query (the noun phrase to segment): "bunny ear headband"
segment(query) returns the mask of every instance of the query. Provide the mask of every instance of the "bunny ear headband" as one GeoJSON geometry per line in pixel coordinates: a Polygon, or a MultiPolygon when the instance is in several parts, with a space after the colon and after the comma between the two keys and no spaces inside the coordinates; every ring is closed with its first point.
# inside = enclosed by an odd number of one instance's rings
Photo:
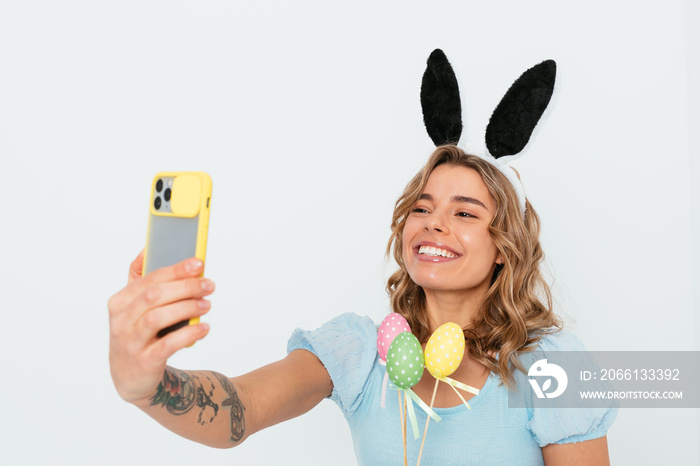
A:
{"type": "MultiPolygon", "coordinates": [[[[518,155],[527,144],[534,129],[550,101],[554,87],[556,72],[556,63],[552,60],[547,60],[524,72],[508,90],[492,114],[487,127],[485,139],[489,154],[478,156],[489,162],[501,171],[513,186],[518,196],[521,213],[524,219],[526,205],[526,199],[524,189],[514,169],[507,164],[505,157],[518,155]]],[[[421,102],[425,124],[428,134],[436,146],[451,144],[458,145],[462,132],[461,105],[458,84],[453,70],[443,51],[436,48],[427,60],[427,67],[422,79],[421,102]]],[[[509,161],[518,157],[508,157],[509,161]]]]}

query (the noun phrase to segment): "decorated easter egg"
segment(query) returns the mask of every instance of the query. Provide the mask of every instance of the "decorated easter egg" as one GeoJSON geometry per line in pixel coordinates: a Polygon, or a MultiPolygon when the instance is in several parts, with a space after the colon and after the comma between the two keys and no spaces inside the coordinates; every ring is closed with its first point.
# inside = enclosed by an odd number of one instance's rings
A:
{"type": "Polygon", "coordinates": [[[403,332],[411,332],[409,325],[404,317],[397,313],[391,313],[385,317],[379,327],[377,335],[377,347],[380,359],[386,362],[387,353],[391,344],[396,336],[403,332]]]}
{"type": "Polygon", "coordinates": [[[398,387],[404,389],[410,388],[416,384],[422,378],[424,367],[423,352],[420,344],[416,337],[410,332],[401,332],[394,340],[389,347],[386,361],[388,378],[398,387]]]}
{"type": "Polygon", "coordinates": [[[450,376],[457,369],[463,358],[465,347],[465,340],[462,328],[458,325],[454,323],[448,322],[436,329],[429,339],[425,351],[425,364],[430,374],[437,378],[450,376]]]}

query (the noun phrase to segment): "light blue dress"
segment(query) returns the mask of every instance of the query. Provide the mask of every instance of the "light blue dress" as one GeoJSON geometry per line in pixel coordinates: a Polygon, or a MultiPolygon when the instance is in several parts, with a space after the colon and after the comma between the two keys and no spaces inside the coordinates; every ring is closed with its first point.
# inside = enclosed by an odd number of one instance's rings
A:
{"type": "MultiPolygon", "coordinates": [[[[431,420],[420,465],[543,465],[541,447],[553,443],[575,443],[604,436],[617,415],[617,408],[570,408],[564,409],[508,408],[508,392],[505,385],[499,386],[499,377],[492,372],[478,395],[469,400],[470,410],[463,405],[434,409],[442,419],[438,424],[431,420]]],[[[385,409],[380,407],[380,402],[385,366],[380,364],[376,347],[377,327],[370,318],[348,313],[341,315],[314,331],[295,330],[288,343],[288,352],[298,349],[305,349],[317,355],[329,373],[334,385],[331,398],[340,408],[349,424],[358,461],[361,465],[403,465],[403,446],[397,394],[393,389],[387,390],[385,409]]],[[[572,351],[585,349],[582,344],[574,335],[560,332],[543,338],[540,342],[540,349],[547,351],[572,351]]],[[[421,437],[415,441],[410,433],[407,437],[408,464],[417,463],[426,415],[417,407],[416,412],[421,437]]]]}

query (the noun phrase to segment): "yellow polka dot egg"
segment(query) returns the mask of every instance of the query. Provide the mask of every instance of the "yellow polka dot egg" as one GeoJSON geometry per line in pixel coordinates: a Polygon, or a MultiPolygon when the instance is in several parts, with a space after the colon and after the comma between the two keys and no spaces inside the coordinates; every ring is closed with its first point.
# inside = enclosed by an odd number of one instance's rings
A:
{"type": "Polygon", "coordinates": [[[422,347],[416,337],[411,332],[403,332],[395,337],[389,348],[387,354],[386,365],[387,373],[390,380],[398,387],[402,389],[407,389],[412,387],[421,379],[424,369],[424,364],[422,347]]]}
{"type": "Polygon", "coordinates": [[[465,347],[465,340],[462,328],[459,325],[449,322],[439,327],[431,336],[425,348],[425,365],[431,375],[437,378],[450,376],[457,369],[463,358],[465,347]]]}

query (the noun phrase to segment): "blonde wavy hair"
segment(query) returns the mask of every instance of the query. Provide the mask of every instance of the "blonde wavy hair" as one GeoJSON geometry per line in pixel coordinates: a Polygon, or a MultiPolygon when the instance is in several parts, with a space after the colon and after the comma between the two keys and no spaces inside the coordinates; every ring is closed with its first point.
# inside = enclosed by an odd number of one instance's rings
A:
{"type": "Polygon", "coordinates": [[[511,387],[514,367],[524,372],[514,352],[531,350],[542,336],[562,329],[563,323],[552,310],[551,292],[539,268],[544,256],[539,240],[540,224],[536,211],[527,200],[524,219],[521,213],[516,192],[508,180],[495,166],[452,145],[438,147],[425,165],[408,184],[396,203],[391,224],[392,233],[387,248],[387,257],[392,253],[400,268],[388,278],[386,289],[390,297],[392,310],[404,316],[420,343],[426,343],[430,336],[429,319],[425,311],[426,301],[423,289],[411,279],[405,265],[402,251],[404,226],[412,208],[422,193],[430,175],[436,167],[444,164],[471,168],[479,173],[496,205],[496,212],[489,226],[489,231],[499,252],[504,259],[504,265],[497,265],[489,288],[484,298],[481,311],[470,327],[463,329],[470,356],[500,377],[502,384],[511,387]],[[490,354],[499,354],[498,360],[490,354]]]}

